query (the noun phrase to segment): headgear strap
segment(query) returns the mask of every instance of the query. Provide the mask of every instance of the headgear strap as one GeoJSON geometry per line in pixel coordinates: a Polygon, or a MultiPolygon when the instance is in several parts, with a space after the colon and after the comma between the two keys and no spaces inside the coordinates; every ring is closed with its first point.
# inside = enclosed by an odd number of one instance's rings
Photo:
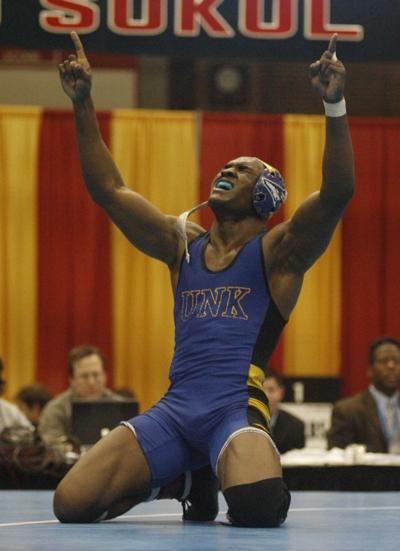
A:
{"type": "Polygon", "coordinates": [[[177,230],[180,236],[184,240],[185,246],[185,254],[186,262],[190,264],[190,255],[188,247],[188,241],[186,229],[187,220],[190,215],[199,209],[207,206],[209,202],[204,202],[189,210],[182,213],[178,216],[177,221],[177,230]]]}

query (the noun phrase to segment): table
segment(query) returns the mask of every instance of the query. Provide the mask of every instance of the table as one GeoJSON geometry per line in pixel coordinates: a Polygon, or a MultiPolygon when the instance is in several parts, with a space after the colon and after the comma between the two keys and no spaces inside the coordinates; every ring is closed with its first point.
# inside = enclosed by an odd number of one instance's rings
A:
{"type": "Polygon", "coordinates": [[[283,467],[283,478],[291,491],[396,491],[400,490],[400,466],[353,465],[351,466],[311,466],[283,467]]]}

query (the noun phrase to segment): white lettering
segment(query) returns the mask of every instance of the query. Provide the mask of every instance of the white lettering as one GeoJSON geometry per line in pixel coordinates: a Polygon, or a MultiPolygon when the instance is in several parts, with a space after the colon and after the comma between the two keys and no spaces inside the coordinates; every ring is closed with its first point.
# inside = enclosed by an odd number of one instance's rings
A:
{"type": "Polygon", "coordinates": [[[98,0],[40,0],[42,7],[47,8],[39,13],[39,24],[45,31],[53,33],[68,33],[72,30],[75,30],[82,34],[90,33],[96,30],[100,24],[100,7],[94,3],[98,0]]]}
{"type": "Polygon", "coordinates": [[[304,0],[304,35],[307,39],[314,40],[329,40],[333,33],[338,33],[341,39],[348,41],[362,41],[364,36],[364,29],[361,25],[349,24],[335,24],[330,22],[331,12],[331,0],[304,0]]]}
{"type": "Polygon", "coordinates": [[[273,0],[272,9],[272,19],[269,23],[265,21],[265,0],[240,0],[239,5],[239,14],[238,27],[243,35],[253,38],[264,38],[282,39],[291,37],[297,32],[298,26],[298,0],[273,0]]]}
{"type": "Polygon", "coordinates": [[[177,36],[193,37],[199,35],[202,27],[208,35],[217,38],[230,38],[235,36],[235,32],[218,11],[218,7],[222,4],[223,0],[189,0],[175,0],[175,16],[174,29],[177,36]]]}
{"type": "Polygon", "coordinates": [[[167,24],[167,0],[142,0],[141,5],[141,17],[135,17],[134,12],[134,0],[108,0],[108,25],[111,30],[117,34],[135,36],[151,36],[158,35],[165,31],[167,24]]]}

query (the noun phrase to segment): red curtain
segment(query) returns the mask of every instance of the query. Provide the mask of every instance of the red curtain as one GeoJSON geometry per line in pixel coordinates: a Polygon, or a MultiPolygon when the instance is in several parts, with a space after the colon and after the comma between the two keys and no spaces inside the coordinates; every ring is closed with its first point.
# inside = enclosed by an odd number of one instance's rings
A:
{"type": "MultiPolygon", "coordinates": [[[[283,120],[281,116],[254,114],[240,114],[204,113],[202,118],[201,137],[200,176],[200,195],[201,201],[206,201],[209,195],[211,183],[217,173],[228,161],[240,156],[255,156],[276,167],[284,174],[283,120]]],[[[281,372],[283,367],[282,340],[275,351],[271,360],[271,366],[281,372]]],[[[202,209],[200,213],[201,224],[207,228],[211,226],[212,214],[208,209],[202,209]]],[[[271,226],[283,220],[282,209],[272,219],[271,226]]]]}
{"type": "Polygon", "coordinates": [[[345,394],[352,394],[367,386],[367,354],[370,343],[379,336],[386,334],[400,337],[400,287],[399,283],[400,265],[400,195],[399,191],[400,127],[400,119],[361,119],[355,118],[350,121],[356,164],[356,195],[349,207],[343,222],[343,253],[342,310],[343,314],[342,327],[342,372],[345,394]]]}
{"type": "MultiPolygon", "coordinates": [[[[39,216],[38,231],[38,340],[37,379],[54,392],[64,390],[67,385],[67,353],[73,347],[80,344],[92,344],[100,347],[111,360],[111,288],[110,265],[110,230],[108,220],[98,207],[92,203],[85,189],[81,176],[73,120],[71,112],[45,111],[41,128],[38,177],[39,216]]],[[[110,114],[99,114],[101,130],[105,141],[109,142],[110,114]]]]}

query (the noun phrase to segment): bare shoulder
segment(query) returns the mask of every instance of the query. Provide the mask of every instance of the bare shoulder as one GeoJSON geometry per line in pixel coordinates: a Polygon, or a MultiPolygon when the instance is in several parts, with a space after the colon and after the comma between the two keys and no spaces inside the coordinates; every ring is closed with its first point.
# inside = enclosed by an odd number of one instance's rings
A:
{"type": "Polygon", "coordinates": [[[264,253],[270,269],[277,269],[292,274],[303,275],[325,251],[329,243],[335,228],[343,212],[343,206],[332,201],[324,200],[320,192],[314,192],[303,201],[291,218],[275,227],[265,236],[264,245],[264,253]]]}
{"type": "Polygon", "coordinates": [[[195,239],[199,236],[205,234],[206,230],[200,225],[194,222],[189,221],[187,225],[187,229],[188,241],[190,242],[195,239]]]}
{"type": "MultiPolygon", "coordinates": [[[[173,261],[169,266],[172,273],[179,271],[179,269],[183,255],[185,254],[185,241],[181,232],[178,225],[178,216],[168,215],[167,218],[170,225],[178,239],[177,254],[173,261]]],[[[186,224],[185,229],[187,240],[188,245],[199,236],[205,234],[206,230],[200,225],[194,222],[188,220],[186,224]]]]}
{"type": "MultiPolygon", "coordinates": [[[[206,230],[200,225],[194,222],[187,220],[185,228],[186,235],[189,243],[200,235],[206,233],[206,230]]],[[[179,230],[179,226],[178,221],[179,217],[174,215],[167,215],[167,220],[170,225],[178,235],[181,235],[181,231],[179,230]]],[[[183,243],[183,239],[182,240],[183,243]]]]}

